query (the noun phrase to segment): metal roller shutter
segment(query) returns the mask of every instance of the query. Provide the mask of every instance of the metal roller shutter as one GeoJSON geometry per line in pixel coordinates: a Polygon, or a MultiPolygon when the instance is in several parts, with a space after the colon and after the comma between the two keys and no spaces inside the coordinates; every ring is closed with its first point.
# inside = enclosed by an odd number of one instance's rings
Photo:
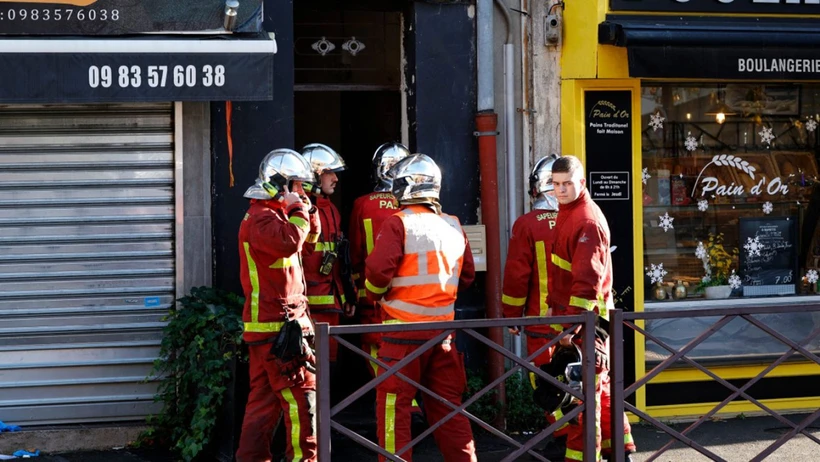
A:
{"type": "Polygon", "coordinates": [[[163,324],[160,319],[173,301],[175,284],[174,232],[175,214],[173,104],[0,106],[0,421],[21,425],[137,420],[158,409],[152,402],[157,383],[143,383],[158,352],[163,324]]]}

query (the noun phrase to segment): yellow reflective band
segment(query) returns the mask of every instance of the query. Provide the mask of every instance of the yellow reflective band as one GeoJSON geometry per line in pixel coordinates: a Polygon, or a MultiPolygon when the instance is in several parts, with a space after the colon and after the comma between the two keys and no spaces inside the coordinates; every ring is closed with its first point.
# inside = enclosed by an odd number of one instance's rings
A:
{"type": "Polygon", "coordinates": [[[599,317],[600,317],[608,321],[609,319],[609,315],[608,310],[606,307],[606,303],[605,299],[603,295],[599,293],[597,297],[598,301],[599,311],[599,317]]]}
{"type": "Polygon", "coordinates": [[[411,403],[411,407],[419,408],[419,405],[416,399],[413,399],[411,403]]]}
{"type": "Polygon", "coordinates": [[[559,324],[550,324],[550,327],[558,332],[563,332],[564,328],[563,325],[559,324]]]}
{"type": "Polygon", "coordinates": [[[624,443],[625,445],[630,444],[634,444],[634,440],[631,434],[632,433],[627,433],[625,434],[624,435],[624,443]]]}
{"type": "Polygon", "coordinates": [[[391,454],[395,454],[395,418],[396,394],[390,393],[386,394],[384,429],[384,436],[385,450],[391,454]]]}
{"type": "Polygon", "coordinates": [[[315,246],[315,251],[334,251],[336,248],[336,243],[334,242],[317,242],[315,246]]]}
{"type": "Polygon", "coordinates": [[[323,296],[307,296],[309,305],[330,305],[335,304],[335,299],[333,295],[327,295],[323,296]]]}
{"type": "Polygon", "coordinates": [[[541,316],[547,316],[548,310],[547,298],[548,296],[548,288],[547,267],[545,243],[542,241],[538,241],[535,246],[536,248],[536,261],[538,270],[539,288],[539,305],[540,309],[539,311],[541,316]]]}
{"type": "MultiPolygon", "coordinates": [[[[377,357],[378,349],[379,351],[378,345],[374,344],[371,344],[370,349],[370,356],[375,359],[377,357]]],[[[374,375],[378,375],[378,366],[374,361],[370,361],[370,364],[374,371],[374,375]]]]}
{"type": "MultiPolygon", "coordinates": [[[[556,422],[565,416],[560,408],[551,414],[554,418],[556,422]]],[[[564,424],[560,426],[557,430],[559,430],[563,429],[569,425],[569,423],[564,423],[564,424]]]]}
{"type": "Polygon", "coordinates": [[[388,291],[388,287],[378,287],[374,285],[368,280],[366,278],[365,283],[365,285],[367,289],[374,293],[378,295],[386,293],[388,291]]]}
{"type": "Polygon", "coordinates": [[[384,324],[400,324],[405,322],[397,319],[391,319],[389,320],[385,320],[381,323],[384,324]]]}
{"type": "Polygon", "coordinates": [[[583,462],[583,452],[581,451],[574,450],[567,448],[565,454],[565,458],[571,460],[575,460],[583,462]]]}
{"type": "Polygon", "coordinates": [[[342,305],[343,304],[347,303],[346,302],[346,298],[344,294],[343,293],[340,297],[342,305]]]}
{"type": "Polygon", "coordinates": [[[282,391],[282,395],[288,403],[288,412],[291,423],[291,445],[293,449],[293,461],[301,461],[303,456],[300,444],[301,438],[300,436],[301,428],[298,409],[298,405],[290,389],[285,387],[282,391]]]}
{"type": "Polygon", "coordinates": [[[601,445],[602,449],[610,449],[611,447],[611,439],[604,439],[603,441],[602,439],[601,445]]]}
{"type": "Polygon", "coordinates": [[[309,230],[310,226],[308,221],[300,217],[296,216],[293,216],[288,219],[289,223],[293,224],[300,228],[304,230],[309,230]]]}
{"type": "Polygon", "coordinates": [[[502,294],[502,303],[505,304],[513,306],[523,306],[526,302],[526,297],[518,298],[509,296],[504,294],[503,296],[502,294]]]}
{"type": "Polygon", "coordinates": [[[282,269],[287,268],[298,265],[298,256],[295,254],[287,258],[281,258],[275,261],[269,268],[274,269],[282,269]]]}
{"type": "Polygon", "coordinates": [[[360,274],[358,273],[353,273],[352,276],[351,276],[354,281],[358,281],[356,280],[360,279],[360,274]]]}
{"type": "Polygon", "coordinates": [[[307,236],[306,241],[308,243],[314,244],[318,242],[319,236],[319,234],[311,233],[310,232],[307,236]]]}
{"type": "Polygon", "coordinates": [[[569,305],[572,306],[584,309],[591,311],[595,309],[598,305],[597,300],[589,300],[574,296],[570,296],[569,305]]]}
{"type": "Polygon", "coordinates": [[[365,230],[366,244],[366,255],[370,255],[374,247],[374,240],[372,223],[372,219],[364,219],[363,222],[365,230]]]}
{"type": "Polygon", "coordinates": [[[570,272],[572,271],[572,267],[570,262],[560,257],[553,253],[552,255],[551,253],[551,262],[560,268],[570,272]]]}
{"type": "Polygon", "coordinates": [[[251,300],[251,317],[252,323],[258,323],[259,299],[259,278],[256,264],[251,255],[250,250],[250,246],[248,242],[243,242],[243,247],[245,252],[252,289],[251,300]]]}
{"type": "Polygon", "coordinates": [[[366,298],[366,289],[359,289],[358,294],[359,298],[366,298]]]}
{"type": "Polygon", "coordinates": [[[244,328],[245,332],[266,333],[274,333],[279,332],[284,325],[284,323],[280,322],[244,322],[244,328]]]}

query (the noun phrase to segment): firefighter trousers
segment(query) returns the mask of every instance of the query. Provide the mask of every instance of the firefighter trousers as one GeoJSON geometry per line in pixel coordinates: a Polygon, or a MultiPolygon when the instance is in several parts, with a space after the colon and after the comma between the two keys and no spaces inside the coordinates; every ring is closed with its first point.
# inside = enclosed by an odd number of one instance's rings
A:
{"type": "Polygon", "coordinates": [[[270,462],[272,457],[270,450],[272,436],[279,418],[283,416],[286,430],[287,460],[317,462],[315,376],[303,368],[296,380],[289,379],[282,375],[274,358],[269,354],[270,344],[249,345],[250,367],[250,389],[236,458],[237,462],[270,462]]]}
{"type": "MultiPolygon", "coordinates": [[[[466,378],[462,354],[448,341],[429,350],[403,368],[401,372],[457,406],[462,403],[462,396],[466,388],[466,378]]],[[[416,387],[392,375],[377,387],[377,428],[380,445],[394,455],[411,441],[411,406],[417,391],[416,387]]],[[[434,431],[434,438],[446,462],[476,462],[475,446],[469,421],[462,414],[457,414],[434,431]]],[[[392,343],[388,340],[383,341],[378,353],[379,359],[389,365],[393,365],[417,349],[420,345],[392,343]]],[[[452,410],[432,397],[425,397],[423,404],[429,425],[434,425],[452,410]]],[[[412,448],[398,455],[408,461],[412,461],[412,448]]],[[[379,374],[386,373],[380,368],[379,374]]],[[[384,460],[380,455],[380,462],[384,460]]]]}
{"type": "MultiPolygon", "coordinates": [[[[607,458],[611,455],[612,450],[611,429],[611,410],[610,379],[607,373],[602,376],[601,391],[601,428],[602,438],[601,447],[602,457],[607,458]]],[[[623,421],[624,442],[623,449],[627,454],[636,452],[636,447],[631,432],[631,426],[625,413],[624,412],[623,421]]]]}
{"type": "MultiPolygon", "coordinates": [[[[571,420],[565,429],[567,438],[566,445],[565,462],[575,462],[584,460],[584,421],[591,414],[586,410],[575,419],[571,420]]],[[[596,384],[594,409],[595,427],[596,435],[595,439],[596,443],[595,452],[596,456],[594,460],[601,461],[601,383],[600,376],[596,374],[596,384]]]]}

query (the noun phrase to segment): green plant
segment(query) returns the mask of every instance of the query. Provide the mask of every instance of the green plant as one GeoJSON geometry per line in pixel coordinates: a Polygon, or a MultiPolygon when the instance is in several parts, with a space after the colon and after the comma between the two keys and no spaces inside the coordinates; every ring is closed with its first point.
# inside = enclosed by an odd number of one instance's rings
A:
{"type": "MultiPolygon", "coordinates": [[[[518,374],[514,374],[505,380],[505,389],[507,401],[506,424],[506,430],[511,433],[537,431],[545,427],[546,421],[544,411],[535,404],[532,399],[532,388],[528,379],[522,377],[518,374]]],[[[467,408],[470,413],[488,423],[493,423],[501,408],[495,401],[496,390],[492,390],[467,408]]],[[[467,392],[464,399],[471,397],[489,383],[485,377],[469,373],[468,377],[467,392]]]]}
{"type": "Polygon", "coordinates": [[[167,321],[159,354],[148,380],[160,377],[160,382],[155,401],[163,403],[162,411],[148,419],[149,429],[140,435],[139,442],[144,445],[159,445],[172,448],[186,461],[194,460],[210,441],[231,375],[230,363],[235,356],[242,334],[242,321],[241,314],[244,300],[234,294],[213,288],[199,287],[192,289],[191,294],[178,300],[163,319],[167,321]]]}
{"type": "Polygon", "coordinates": [[[702,260],[705,274],[701,281],[696,288],[696,292],[702,292],[706,287],[727,285],[729,277],[734,271],[730,270],[732,265],[736,259],[738,254],[738,248],[733,249],[731,254],[724,249],[724,233],[714,235],[710,232],[706,247],[700,241],[696,250],[696,255],[702,260]]]}

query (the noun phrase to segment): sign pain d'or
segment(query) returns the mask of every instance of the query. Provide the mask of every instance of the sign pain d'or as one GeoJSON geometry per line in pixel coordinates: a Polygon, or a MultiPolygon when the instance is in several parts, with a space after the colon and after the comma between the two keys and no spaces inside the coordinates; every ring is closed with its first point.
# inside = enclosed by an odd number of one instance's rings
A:
{"type": "Polygon", "coordinates": [[[99,0],[28,0],[21,2],[18,0],[0,0],[0,3],[39,3],[60,4],[64,4],[78,6],[82,7],[91,5],[99,0]]]}

